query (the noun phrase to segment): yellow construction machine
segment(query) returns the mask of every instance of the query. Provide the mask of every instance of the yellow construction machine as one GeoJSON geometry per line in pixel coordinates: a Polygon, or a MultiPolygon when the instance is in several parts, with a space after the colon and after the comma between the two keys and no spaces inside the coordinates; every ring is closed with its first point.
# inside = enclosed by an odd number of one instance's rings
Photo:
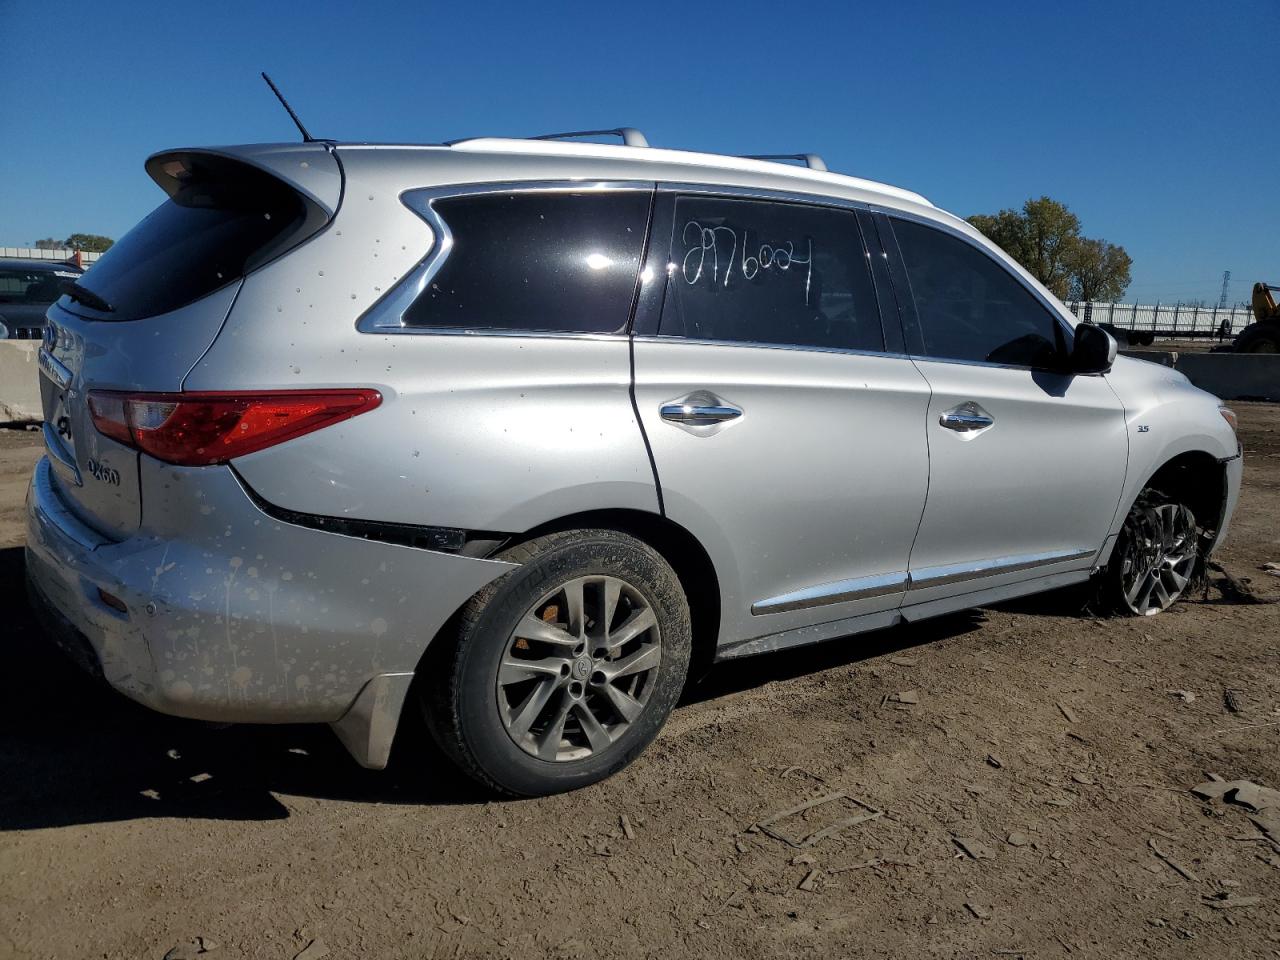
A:
{"type": "Polygon", "coordinates": [[[1235,337],[1233,352],[1256,353],[1280,353],[1280,308],[1277,304],[1275,294],[1280,292],[1280,285],[1259,282],[1254,284],[1252,294],[1252,310],[1256,321],[1245,328],[1235,337]]]}

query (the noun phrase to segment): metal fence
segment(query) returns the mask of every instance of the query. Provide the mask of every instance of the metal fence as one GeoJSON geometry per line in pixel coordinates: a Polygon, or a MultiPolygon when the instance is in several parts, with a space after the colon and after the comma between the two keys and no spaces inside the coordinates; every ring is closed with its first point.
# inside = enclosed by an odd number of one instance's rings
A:
{"type": "MultiPolygon", "coordinates": [[[[30,259],[56,261],[66,261],[71,259],[75,252],[71,249],[47,249],[8,247],[0,247],[0,257],[9,258],[30,259]]],[[[82,261],[87,266],[97,260],[103,254],[96,252],[81,252],[82,261]]]]}
{"type": "Polygon", "coordinates": [[[1226,307],[1158,303],[1150,305],[1086,301],[1067,301],[1066,306],[1080,319],[1111,324],[1121,329],[1153,332],[1162,337],[1201,337],[1218,335],[1224,320],[1229,324],[1229,335],[1234,335],[1255,320],[1249,304],[1236,304],[1226,307]]]}

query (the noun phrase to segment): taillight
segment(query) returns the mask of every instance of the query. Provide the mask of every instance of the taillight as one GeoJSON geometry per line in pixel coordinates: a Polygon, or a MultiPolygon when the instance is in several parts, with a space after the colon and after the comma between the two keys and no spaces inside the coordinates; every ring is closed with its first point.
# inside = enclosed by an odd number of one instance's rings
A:
{"type": "Polygon", "coordinates": [[[380,392],[368,388],[306,391],[210,393],[134,393],[91,390],[87,402],[95,425],[101,433],[166,462],[187,466],[219,464],[326,427],[376,408],[382,400],[380,392]]]}

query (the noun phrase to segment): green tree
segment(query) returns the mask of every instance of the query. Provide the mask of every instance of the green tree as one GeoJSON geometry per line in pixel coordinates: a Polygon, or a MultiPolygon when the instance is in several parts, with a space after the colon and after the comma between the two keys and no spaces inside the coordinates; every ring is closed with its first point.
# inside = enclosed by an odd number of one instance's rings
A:
{"type": "Polygon", "coordinates": [[[1070,294],[1073,299],[1087,301],[1118,301],[1122,296],[1130,281],[1131,258],[1123,248],[1100,239],[1081,239],[1071,259],[1070,294]]]}
{"type": "Polygon", "coordinates": [[[46,238],[34,241],[35,249],[47,250],[60,249],[64,246],[62,241],[51,238],[46,238]]]}
{"type": "Polygon", "coordinates": [[[87,252],[105,252],[115,243],[113,239],[105,236],[81,233],[73,233],[63,242],[63,246],[87,252]]]}
{"type": "Polygon", "coordinates": [[[1064,204],[1046,196],[1026,201],[1021,210],[1005,209],[994,215],[975,215],[968,220],[1021,264],[1056,296],[1066,298],[1070,284],[1071,262],[1080,239],[1080,221],[1064,204]]]}
{"type": "Polygon", "coordinates": [[[1026,201],[1020,210],[1006,209],[992,215],[974,215],[968,221],[1016,260],[1057,297],[1087,300],[1118,300],[1130,282],[1131,259],[1122,246],[1082,237],[1080,219],[1064,204],[1046,196],[1026,201]]]}

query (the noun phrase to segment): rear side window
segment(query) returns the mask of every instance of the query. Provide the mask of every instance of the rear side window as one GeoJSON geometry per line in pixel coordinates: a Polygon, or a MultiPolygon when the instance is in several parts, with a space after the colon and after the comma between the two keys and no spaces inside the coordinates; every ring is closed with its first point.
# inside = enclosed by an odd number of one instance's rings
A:
{"type": "Polygon", "coordinates": [[[69,299],[62,300],[67,309],[108,320],[130,320],[160,315],[186,305],[243,276],[245,272],[281,250],[284,243],[300,241],[299,231],[308,220],[309,208],[292,188],[266,173],[235,161],[205,156],[189,156],[167,159],[178,175],[167,178],[174,188],[170,197],[116,243],[92,267],[78,282],[113,308],[106,314],[69,299]]]}
{"type": "Polygon", "coordinates": [[[1060,323],[1022,283],[994,259],[971,244],[939,230],[915,222],[895,219],[894,228],[905,263],[927,357],[1045,368],[1055,367],[1066,348],[1060,323]]]}
{"type": "Polygon", "coordinates": [[[651,190],[628,190],[513,192],[471,195],[435,200],[431,206],[453,235],[453,246],[441,266],[403,316],[405,326],[464,329],[612,333],[626,329],[635,293],[652,195],[651,190]]]}
{"type": "Polygon", "coordinates": [[[659,335],[723,341],[871,351],[884,350],[883,334],[865,249],[855,213],[814,205],[696,196],[677,197],[668,286],[659,328],[659,335]]]}

